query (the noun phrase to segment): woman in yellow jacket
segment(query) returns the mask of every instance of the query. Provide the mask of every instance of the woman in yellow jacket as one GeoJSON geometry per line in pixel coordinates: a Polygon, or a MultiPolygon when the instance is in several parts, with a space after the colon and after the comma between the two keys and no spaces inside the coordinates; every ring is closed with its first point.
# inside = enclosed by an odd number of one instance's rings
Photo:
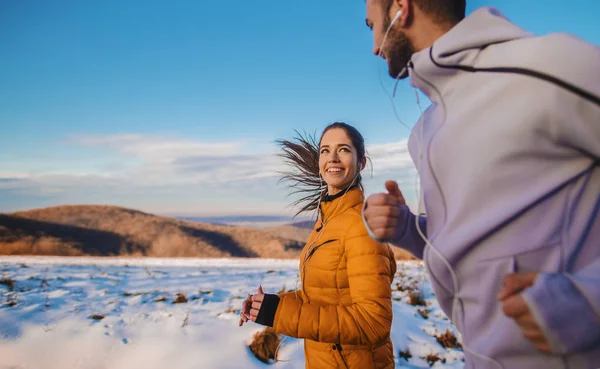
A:
{"type": "Polygon", "coordinates": [[[364,197],[360,173],[367,163],[363,136],[353,127],[344,123],[335,123],[325,128],[319,143],[299,137],[299,143],[279,141],[283,149],[283,158],[296,169],[286,173],[283,178],[293,181],[296,192],[310,192],[295,204],[306,203],[298,213],[319,209],[319,218],[301,254],[300,263],[301,290],[277,295],[263,293],[261,288],[243,303],[240,325],[249,320],[272,327],[278,333],[293,337],[305,339],[305,354],[306,368],[356,368],[364,369],[395,368],[393,346],[390,337],[392,317],[391,285],[396,269],[396,262],[389,246],[377,242],[370,238],[363,223],[361,213],[364,197]]]}

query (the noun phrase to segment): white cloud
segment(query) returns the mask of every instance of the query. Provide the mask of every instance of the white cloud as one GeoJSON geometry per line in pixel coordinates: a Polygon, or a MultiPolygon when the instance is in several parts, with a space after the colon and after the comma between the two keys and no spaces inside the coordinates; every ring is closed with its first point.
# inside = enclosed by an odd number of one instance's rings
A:
{"type": "Polygon", "coordinates": [[[161,137],[145,135],[115,135],[96,137],[79,137],[74,139],[75,143],[89,147],[103,148],[109,150],[118,152],[125,164],[115,169],[109,174],[113,177],[125,179],[139,185],[177,185],[211,183],[220,183],[269,177],[274,176],[277,169],[277,162],[275,156],[266,149],[256,149],[246,142],[235,141],[231,142],[206,142],[174,137],[161,137]]]}
{"type": "Polygon", "coordinates": [[[371,145],[367,149],[373,163],[375,173],[380,173],[402,169],[413,168],[413,163],[407,148],[407,140],[397,142],[371,145]]]}
{"type": "MultiPolygon", "coordinates": [[[[0,191],[6,190],[26,196],[56,196],[58,201],[77,202],[110,202],[118,198],[147,198],[148,203],[155,203],[159,195],[162,199],[162,207],[168,206],[170,212],[177,207],[188,210],[203,204],[214,206],[225,198],[232,209],[269,203],[270,208],[284,207],[287,202],[285,188],[277,185],[279,171],[286,169],[276,154],[276,147],[272,145],[238,141],[206,142],[177,137],[164,137],[136,134],[77,137],[70,140],[70,144],[107,151],[107,165],[73,173],[67,167],[62,171],[27,173],[26,167],[22,173],[0,173],[0,191]],[[189,194],[194,197],[185,203],[185,194],[189,194]],[[167,198],[173,198],[173,202],[165,205],[167,198]],[[119,163],[113,162],[116,153],[119,163]]],[[[366,148],[373,165],[373,176],[367,171],[363,174],[368,193],[383,191],[383,181],[390,179],[398,181],[408,200],[414,198],[415,169],[406,147],[406,141],[372,145],[366,148]]]]}
{"type": "Polygon", "coordinates": [[[149,163],[170,163],[180,158],[198,156],[225,157],[239,152],[244,143],[240,142],[204,142],[174,137],[161,137],[137,134],[123,134],[121,135],[93,136],[80,136],[73,139],[74,142],[85,146],[100,147],[104,147],[119,151],[123,155],[137,158],[149,163]]]}

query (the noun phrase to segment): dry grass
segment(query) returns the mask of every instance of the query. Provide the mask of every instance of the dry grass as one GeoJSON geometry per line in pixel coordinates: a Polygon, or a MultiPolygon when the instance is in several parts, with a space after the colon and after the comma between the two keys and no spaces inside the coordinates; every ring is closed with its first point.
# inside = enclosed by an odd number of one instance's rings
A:
{"type": "Polygon", "coordinates": [[[14,291],[14,280],[10,278],[4,277],[1,279],[0,280],[0,285],[6,285],[10,292],[14,291]]]}
{"type": "Polygon", "coordinates": [[[43,236],[38,238],[27,236],[17,240],[5,242],[0,242],[1,249],[0,254],[9,255],[47,255],[70,256],[81,256],[83,253],[72,244],[66,243],[55,237],[45,237],[43,236]]]}
{"type": "Polygon", "coordinates": [[[50,285],[46,279],[42,279],[40,282],[40,289],[43,289],[41,290],[46,291],[49,286],[50,288],[50,285]]]}
{"type": "Polygon", "coordinates": [[[411,285],[407,285],[407,284],[403,282],[404,283],[397,282],[395,286],[396,286],[396,290],[399,291],[403,292],[407,291],[411,292],[414,291],[415,287],[411,285]]]}
{"type": "Polygon", "coordinates": [[[418,312],[424,319],[428,319],[429,315],[431,311],[430,309],[424,309],[420,308],[416,310],[418,311],[418,312]]]}
{"type": "Polygon", "coordinates": [[[153,215],[134,210],[111,206],[87,205],[77,206],[60,206],[8,214],[0,214],[0,254],[19,255],[53,255],[74,256],[83,255],[106,256],[203,257],[248,257],[297,258],[310,230],[300,230],[301,234],[288,237],[281,232],[261,229],[197,223],[153,215]]]}
{"type": "Polygon", "coordinates": [[[425,359],[430,366],[430,367],[434,365],[437,361],[442,361],[440,362],[444,363],[447,361],[445,359],[440,357],[438,354],[431,353],[426,356],[421,358],[425,359]]]}
{"type": "Polygon", "coordinates": [[[438,343],[440,343],[443,347],[448,348],[458,348],[462,349],[462,345],[460,344],[455,336],[451,331],[447,329],[444,333],[435,336],[438,343]]]}
{"type": "Polygon", "coordinates": [[[407,350],[400,350],[399,353],[399,357],[404,359],[408,362],[409,359],[412,358],[412,354],[410,353],[409,349],[405,349],[407,350]]]}
{"type": "Polygon", "coordinates": [[[271,359],[276,361],[276,351],[278,346],[280,342],[280,337],[274,331],[271,327],[267,327],[263,330],[258,332],[254,335],[252,343],[248,346],[257,359],[263,362],[268,364],[271,359]]]}
{"type": "Polygon", "coordinates": [[[173,302],[175,304],[182,303],[186,303],[189,301],[183,293],[177,293],[176,297],[173,302]]]}
{"type": "Polygon", "coordinates": [[[423,293],[420,291],[416,290],[409,293],[409,304],[415,306],[426,306],[426,302],[425,302],[423,293]]]}

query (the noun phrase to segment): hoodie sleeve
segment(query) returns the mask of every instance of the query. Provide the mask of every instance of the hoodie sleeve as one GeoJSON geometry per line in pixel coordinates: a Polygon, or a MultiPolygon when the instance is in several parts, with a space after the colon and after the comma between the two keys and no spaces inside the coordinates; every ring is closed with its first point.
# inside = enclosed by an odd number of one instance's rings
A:
{"type": "Polygon", "coordinates": [[[563,355],[584,352],[600,345],[600,259],[597,259],[585,268],[574,274],[540,273],[537,277],[534,285],[523,292],[523,296],[538,324],[548,340],[554,354],[563,355]]]}
{"type": "MultiPolygon", "coordinates": [[[[549,342],[553,353],[562,355],[574,353],[580,353],[600,345],[600,258],[593,260],[585,267],[573,273],[540,273],[533,286],[523,292],[523,296],[536,320],[549,342]]],[[[559,34],[555,36],[549,52],[554,56],[554,60],[563,60],[565,70],[571,78],[578,78],[573,83],[595,97],[596,102],[584,98],[564,89],[558,89],[554,96],[556,100],[548,105],[556,107],[550,111],[552,115],[549,119],[552,134],[556,142],[573,148],[580,156],[589,158],[590,162],[600,162],[600,84],[600,74],[595,72],[600,64],[600,48],[594,46],[572,37],[559,34]]],[[[593,243],[589,243],[587,247],[591,247],[593,243]]]]}
{"type": "Polygon", "coordinates": [[[427,238],[427,233],[426,229],[427,225],[427,218],[424,216],[418,216],[412,213],[407,205],[401,205],[400,209],[402,216],[405,222],[398,225],[396,234],[397,236],[391,243],[408,251],[418,258],[422,260],[425,244],[425,242],[419,233],[419,230],[427,238]]]}
{"type": "Polygon", "coordinates": [[[291,337],[304,338],[321,342],[345,344],[359,344],[372,345],[380,343],[388,339],[391,329],[393,315],[392,311],[391,286],[395,264],[388,246],[377,242],[370,238],[365,229],[356,223],[352,223],[345,240],[344,246],[347,263],[348,282],[352,303],[348,305],[336,304],[331,305],[315,304],[300,298],[296,299],[293,295],[285,294],[279,295],[280,299],[274,319],[273,329],[277,332],[291,337]]]}
{"type": "Polygon", "coordinates": [[[363,206],[362,216],[363,222],[367,230],[369,236],[373,239],[380,242],[388,242],[395,246],[403,249],[409,252],[419,259],[423,258],[425,243],[418,231],[420,230],[426,238],[427,234],[427,220],[425,216],[418,216],[418,225],[419,229],[417,231],[417,216],[411,212],[408,206],[404,205],[399,205],[400,217],[403,221],[399,222],[396,228],[395,237],[390,240],[382,240],[378,239],[369,226],[364,216],[364,210],[366,206],[366,201],[363,206]]]}

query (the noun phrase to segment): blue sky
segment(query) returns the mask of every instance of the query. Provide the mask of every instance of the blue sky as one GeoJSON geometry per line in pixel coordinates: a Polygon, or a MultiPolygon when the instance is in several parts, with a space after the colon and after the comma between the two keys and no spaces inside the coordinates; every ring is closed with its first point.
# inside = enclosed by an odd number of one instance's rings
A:
{"type": "MultiPolygon", "coordinates": [[[[55,1],[0,1],[0,203],[0,213],[63,204],[114,204],[157,213],[207,215],[288,213],[285,188],[277,183],[276,171],[279,167],[272,140],[292,137],[295,129],[317,132],[333,121],[346,121],[357,126],[364,135],[374,161],[374,176],[367,180],[367,193],[380,191],[386,179],[398,179],[407,187],[407,197],[414,199],[413,168],[407,156],[404,143],[409,132],[397,122],[378,78],[378,66],[388,89],[395,82],[387,77],[385,64],[371,54],[372,37],[365,25],[364,2],[359,0],[259,1],[131,1],[55,1]]],[[[561,31],[572,33],[600,45],[598,25],[599,1],[580,1],[578,6],[553,0],[495,1],[468,1],[468,12],[482,5],[496,6],[514,22],[537,34],[561,31]]],[[[413,91],[404,80],[399,87],[395,102],[402,119],[411,125],[416,121],[418,113],[413,91]]]]}

